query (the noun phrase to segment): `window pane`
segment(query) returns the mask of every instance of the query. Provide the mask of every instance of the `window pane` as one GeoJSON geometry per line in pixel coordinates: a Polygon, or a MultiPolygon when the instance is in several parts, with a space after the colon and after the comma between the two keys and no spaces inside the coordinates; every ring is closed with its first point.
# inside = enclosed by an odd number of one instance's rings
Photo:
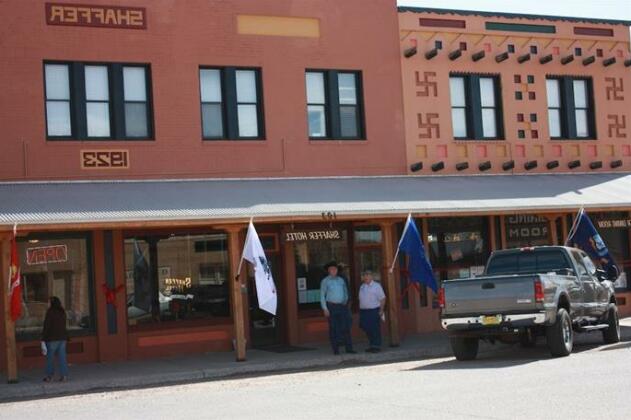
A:
{"type": "Polygon", "coordinates": [[[497,127],[496,122],[495,109],[482,109],[482,117],[483,133],[483,137],[488,138],[492,138],[497,137],[497,127]]]}
{"type": "Polygon", "coordinates": [[[338,73],[338,84],[339,98],[340,104],[348,104],[353,105],[357,104],[356,85],[356,75],[351,73],[338,73]]]}
{"type": "Polygon", "coordinates": [[[49,101],[46,103],[47,121],[47,132],[49,136],[70,136],[71,134],[70,103],[66,101],[49,101]]]}
{"type": "Polygon", "coordinates": [[[560,106],[559,80],[555,79],[547,79],[546,81],[547,93],[547,97],[548,107],[559,108],[560,106]]]}
{"type": "Polygon", "coordinates": [[[33,238],[28,242],[18,242],[18,249],[22,278],[22,315],[16,322],[16,333],[21,334],[32,334],[41,335],[49,298],[55,296],[59,298],[66,312],[68,330],[69,332],[93,329],[93,320],[91,314],[91,294],[89,274],[89,269],[91,261],[86,240],[81,238],[38,239],[33,238]]]}
{"type": "Polygon", "coordinates": [[[308,105],[308,112],[309,134],[310,137],[327,137],[326,129],[326,125],[325,108],[323,105],[308,105]]]}
{"type": "Polygon", "coordinates": [[[495,99],[494,78],[480,78],[481,107],[495,107],[495,99]]]}
{"type": "Polygon", "coordinates": [[[573,80],[574,100],[576,108],[587,108],[587,86],[585,80],[573,80]]]}
{"type": "Polygon", "coordinates": [[[450,77],[450,91],[451,105],[456,106],[465,107],[465,94],[464,79],[460,77],[450,77]]]}
{"type": "Polygon", "coordinates": [[[147,105],[144,103],[125,103],[125,121],[126,137],[148,137],[147,110],[147,105]]]}
{"type": "Polygon", "coordinates": [[[259,135],[258,131],[257,110],[256,105],[238,105],[238,125],[239,137],[256,137],[259,135]]]}
{"type": "Polygon", "coordinates": [[[141,67],[123,67],[124,89],[124,97],[125,101],[146,101],[146,87],[145,68],[141,67]]]}
{"type": "Polygon", "coordinates": [[[94,100],[105,101],[109,100],[108,74],[108,70],[106,66],[85,66],[85,76],[86,98],[88,100],[94,100]]]}
{"type": "Polygon", "coordinates": [[[589,135],[588,125],[587,112],[586,110],[575,110],[576,121],[576,125],[577,137],[588,137],[589,135]]]}
{"type": "Polygon", "coordinates": [[[222,110],[220,104],[202,104],[203,132],[203,136],[207,138],[219,138],[224,137],[223,128],[222,110]]]}
{"type": "Polygon", "coordinates": [[[457,138],[467,138],[466,110],[463,108],[452,108],[452,118],[453,132],[453,136],[457,138]]]}
{"type": "Polygon", "coordinates": [[[109,103],[86,103],[87,119],[87,133],[89,137],[110,137],[110,131],[109,108],[109,103]]]}
{"type": "Polygon", "coordinates": [[[202,69],[200,72],[200,80],[201,98],[202,102],[221,102],[222,98],[221,89],[221,72],[217,69],[202,69]]]}
{"type": "Polygon", "coordinates": [[[324,75],[323,73],[315,72],[306,72],[307,102],[310,104],[325,104],[325,96],[324,75]]]}
{"type": "Polygon", "coordinates": [[[358,123],[357,118],[357,111],[358,111],[356,106],[340,106],[340,113],[341,137],[359,137],[358,123]]]}
{"type": "Polygon", "coordinates": [[[237,102],[242,103],[257,103],[256,84],[255,71],[251,70],[237,70],[236,73],[237,101],[237,102]]]}
{"type": "Polygon", "coordinates": [[[560,111],[556,109],[549,109],[548,111],[549,133],[550,137],[560,137],[562,136],[561,132],[560,111]]]}
{"type": "Polygon", "coordinates": [[[67,65],[55,64],[47,64],[45,67],[46,91],[46,99],[70,100],[69,85],[69,74],[67,65]]]}

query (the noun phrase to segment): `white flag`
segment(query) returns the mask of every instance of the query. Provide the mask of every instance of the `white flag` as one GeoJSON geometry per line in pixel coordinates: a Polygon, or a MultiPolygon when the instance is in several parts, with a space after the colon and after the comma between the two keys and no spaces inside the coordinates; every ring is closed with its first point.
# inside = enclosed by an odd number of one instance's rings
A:
{"type": "Polygon", "coordinates": [[[276,316],[277,304],[277,297],[276,290],[269,263],[268,262],[258,235],[252,222],[250,222],[243,252],[243,258],[252,264],[254,269],[257,296],[260,308],[276,316]]]}

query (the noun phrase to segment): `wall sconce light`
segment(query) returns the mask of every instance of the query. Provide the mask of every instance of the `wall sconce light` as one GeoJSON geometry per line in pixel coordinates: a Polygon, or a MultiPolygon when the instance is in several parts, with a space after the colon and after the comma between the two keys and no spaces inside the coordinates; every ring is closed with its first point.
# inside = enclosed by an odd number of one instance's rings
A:
{"type": "Polygon", "coordinates": [[[404,51],[404,56],[405,58],[409,58],[417,54],[417,47],[415,46],[409,48],[404,51]]]}
{"type": "Polygon", "coordinates": [[[610,163],[610,167],[613,169],[617,168],[622,166],[623,164],[622,160],[615,160],[610,163]]]}
{"type": "Polygon", "coordinates": [[[582,64],[585,66],[587,66],[595,62],[595,56],[592,55],[592,56],[587,57],[583,59],[582,64]]]}
{"type": "Polygon", "coordinates": [[[465,170],[469,168],[469,166],[468,162],[461,162],[457,164],[456,165],[456,169],[459,171],[465,170]]]}
{"type": "Polygon", "coordinates": [[[486,161],[479,164],[479,170],[483,172],[491,169],[492,165],[490,161],[486,161]]]}
{"type": "Polygon", "coordinates": [[[432,164],[431,169],[433,172],[437,172],[443,169],[444,169],[445,165],[443,161],[442,161],[432,164]]]}
{"type": "Polygon", "coordinates": [[[515,166],[515,161],[513,160],[509,160],[511,161],[504,162],[502,166],[502,169],[505,171],[512,170],[515,166]]]}
{"type": "Polygon", "coordinates": [[[485,57],[485,52],[486,51],[482,50],[478,52],[473,54],[472,56],[472,60],[475,62],[476,62],[480,60],[485,57]]]}
{"type": "Polygon", "coordinates": [[[417,172],[423,169],[423,163],[421,162],[417,162],[410,165],[410,171],[413,172],[417,172]]]}
{"type": "Polygon", "coordinates": [[[436,56],[437,56],[438,52],[438,49],[436,48],[433,49],[425,53],[425,58],[428,60],[430,60],[436,56]]]}
{"type": "Polygon", "coordinates": [[[527,170],[531,170],[537,167],[538,165],[538,164],[536,160],[531,160],[533,161],[529,161],[524,164],[524,168],[527,170]]]}
{"type": "Polygon", "coordinates": [[[546,164],[547,169],[551,170],[558,167],[559,165],[559,161],[557,160],[553,160],[555,161],[551,161],[546,164]]]}
{"type": "Polygon", "coordinates": [[[574,169],[581,166],[581,164],[580,160],[573,160],[568,163],[568,168],[570,169],[574,169]]]}
{"type": "Polygon", "coordinates": [[[589,168],[593,170],[602,168],[602,161],[593,161],[595,162],[591,162],[589,166],[591,167],[589,168]]]}
{"type": "Polygon", "coordinates": [[[498,63],[499,63],[508,59],[509,58],[509,54],[508,52],[504,52],[504,53],[499,54],[495,57],[495,61],[498,63]]]}
{"type": "Polygon", "coordinates": [[[616,59],[615,57],[611,57],[604,60],[603,61],[603,66],[607,67],[608,66],[612,65],[612,64],[616,63],[616,59]]]}
{"type": "Polygon", "coordinates": [[[566,56],[561,59],[561,64],[565,65],[571,63],[574,59],[574,55],[570,54],[571,55],[566,56]]]}

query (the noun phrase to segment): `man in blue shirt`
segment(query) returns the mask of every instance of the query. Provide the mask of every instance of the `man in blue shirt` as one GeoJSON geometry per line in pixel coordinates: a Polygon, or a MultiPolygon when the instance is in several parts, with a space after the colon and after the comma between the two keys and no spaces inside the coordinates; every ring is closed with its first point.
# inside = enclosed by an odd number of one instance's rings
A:
{"type": "Polygon", "coordinates": [[[352,345],[350,330],[352,322],[352,318],[349,306],[349,294],[346,282],[342,277],[338,276],[338,266],[336,262],[331,262],[325,266],[328,274],[321,282],[320,288],[321,306],[325,315],[328,319],[329,327],[329,336],[332,349],[334,354],[339,354],[339,344],[345,344],[346,353],[355,354],[352,345]]]}

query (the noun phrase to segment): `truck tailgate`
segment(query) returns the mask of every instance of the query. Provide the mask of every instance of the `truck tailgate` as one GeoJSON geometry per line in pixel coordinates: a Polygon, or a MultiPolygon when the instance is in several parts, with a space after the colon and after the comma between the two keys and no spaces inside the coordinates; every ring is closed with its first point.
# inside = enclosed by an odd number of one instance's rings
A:
{"type": "Polygon", "coordinates": [[[445,295],[445,306],[443,310],[443,316],[488,315],[537,311],[534,293],[534,282],[538,277],[534,275],[526,275],[524,276],[511,276],[481,277],[469,279],[447,281],[443,283],[445,295]]]}

